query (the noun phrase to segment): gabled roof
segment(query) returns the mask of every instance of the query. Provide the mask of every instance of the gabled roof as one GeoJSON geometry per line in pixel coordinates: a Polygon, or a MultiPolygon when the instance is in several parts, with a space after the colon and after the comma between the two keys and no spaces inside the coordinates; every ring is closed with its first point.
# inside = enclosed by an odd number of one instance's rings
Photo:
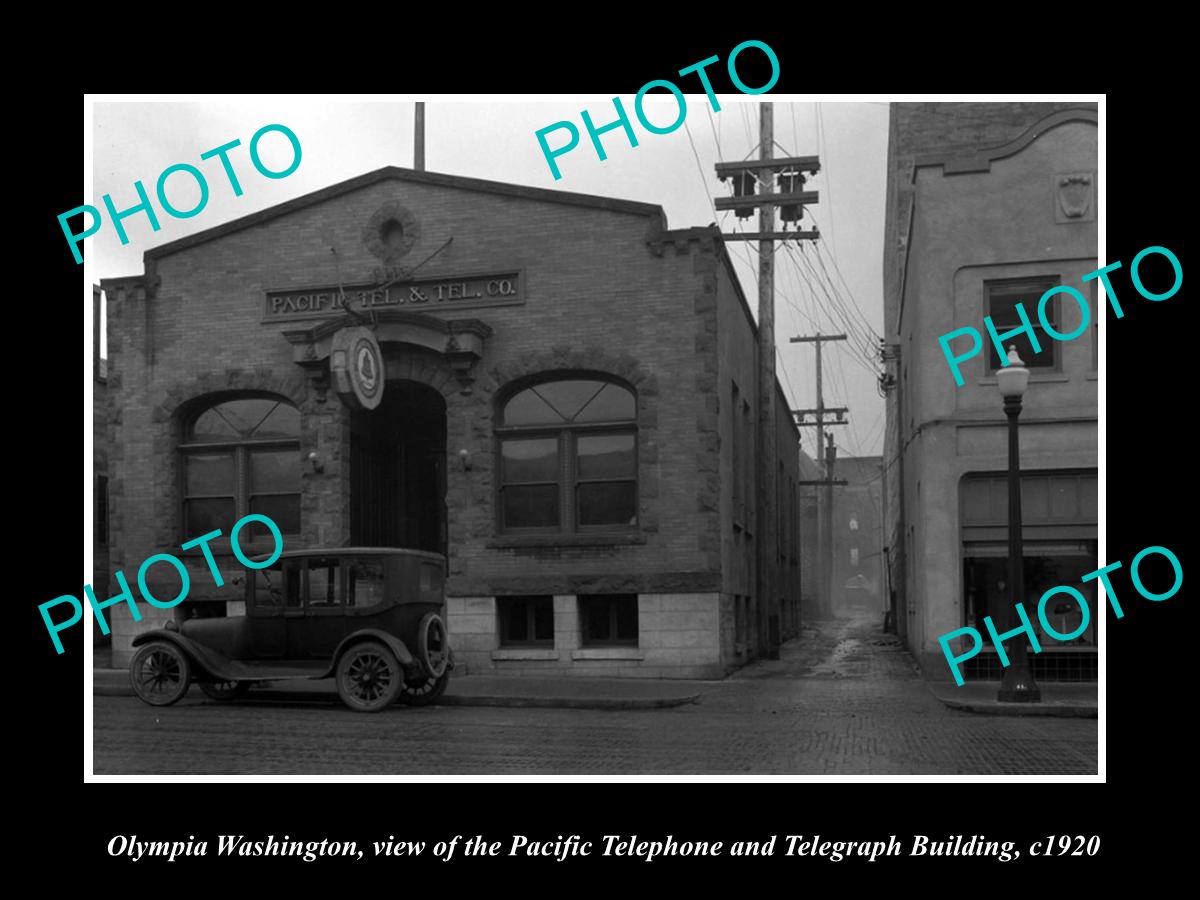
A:
{"type": "Polygon", "coordinates": [[[391,180],[451,188],[639,215],[663,217],[665,226],[665,216],[661,205],[498,182],[391,166],[387,166],[226,223],[147,250],[144,255],[146,259],[159,258],[343,195],[377,183],[391,180]]]}

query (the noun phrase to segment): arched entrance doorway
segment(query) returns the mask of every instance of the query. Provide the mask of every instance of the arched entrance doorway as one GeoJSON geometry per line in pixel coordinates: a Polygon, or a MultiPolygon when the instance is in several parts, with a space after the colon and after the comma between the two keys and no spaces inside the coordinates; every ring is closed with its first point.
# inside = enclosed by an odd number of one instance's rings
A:
{"type": "Polygon", "coordinates": [[[381,404],[373,411],[355,411],[351,418],[351,461],[350,536],[352,545],[399,547],[446,553],[446,405],[443,396],[432,388],[414,381],[388,381],[381,404]]]}

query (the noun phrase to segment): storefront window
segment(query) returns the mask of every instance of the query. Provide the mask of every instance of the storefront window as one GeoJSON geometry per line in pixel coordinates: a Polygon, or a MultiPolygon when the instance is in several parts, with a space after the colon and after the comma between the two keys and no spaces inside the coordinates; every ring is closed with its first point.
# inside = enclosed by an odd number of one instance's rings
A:
{"type": "Polygon", "coordinates": [[[636,400],[632,391],[616,383],[597,379],[571,378],[540,383],[515,393],[502,407],[497,430],[499,449],[499,514],[501,530],[508,533],[571,532],[623,530],[637,526],[636,400]]]}
{"type": "MultiPolygon", "coordinates": [[[[1097,581],[1083,582],[1081,578],[1097,569],[1097,475],[1095,470],[1054,470],[1021,472],[1024,596],[1014,598],[1009,585],[1007,511],[1008,492],[1007,473],[981,473],[965,476],[960,487],[963,545],[963,623],[985,633],[983,618],[990,615],[996,624],[1003,623],[1003,611],[1021,600],[1045,650],[1094,649],[1097,641],[1097,581]],[[1077,637],[1065,642],[1046,633],[1037,615],[1038,600],[1051,588],[1065,585],[1075,588],[1084,596],[1090,612],[1088,626],[1077,637]]],[[[1049,627],[1060,634],[1071,634],[1082,624],[1083,611],[1069,593],[1058,593],[1047,602],[1045,612],[1049,627]]]]}
{"type": "MultiPolygon", "coordinates": [[[[1024,606],[1044,649],[1060,649],[1066,646],[1096,646],[1097,628],[1095,581],[1083,583],[1082,576],[1097,570],[1096,558],[1086,546],[1037,548],[1026,546],[1024,550],[1024,606]],[[1046,633],[1036,613],[1039,600],[1045,592],[1060,585],[1068,585],[1077,589],[1085,598],[1090,611],[1088,627],[1075,640],[1063,641],[1046,633]]],[[[964,581],[966,589],[966,624],[986,634],[983,618],[990,615],[999,628],[1001,611],[1006,604],[1015,605],[1008,588],[1008,560],[1006,555],[969,557],[965,560],[964,581]]],[[[1054,631],[1061,635],[1074,633],[1082,623],[1083,612],[1070,594],[1060,593],[1050,599],[1045,606],[1046,620],[1054,631]]]]}
{"type": "MultiPolygon", "coordinates": [[[[228,398],[202,408],[188,420],[180,447],[183,494],[183,526],[186,537],[196,537],[218,529],[227,537],[235,521],[254,512],[271,518],[285,535],[294,535],[300,532],[300,494],[299,411],[287,402],[273,397],[256,396],[228,398]]],[[[254,523],[245,528],[246,541],[268,537],[266,528],[254,523]]]]}

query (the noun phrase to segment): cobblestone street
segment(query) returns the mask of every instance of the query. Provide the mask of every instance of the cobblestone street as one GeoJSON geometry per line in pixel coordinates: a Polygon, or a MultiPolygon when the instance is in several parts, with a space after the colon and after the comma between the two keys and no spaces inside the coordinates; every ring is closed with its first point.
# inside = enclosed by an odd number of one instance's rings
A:
{"type": "Polygon", "coordinates": [[[355,714],[329,702],[269,703],[251,700],[228,707],[190,697],[173,707],[154,709],[130,697],[95,697],[94,773],[269,774],[751,774],[1095,774],[1097,770],[1097,721],[1093,719],[991,717],[950,710],[932,696],[896,639],[881,632],[877,615],[819,623],[785,646],[780,660],[757,663],[721,682],[701,683],[701,701],[672,709],[628,711],[454,707],[396,708],[377,715],[355,714]]]}

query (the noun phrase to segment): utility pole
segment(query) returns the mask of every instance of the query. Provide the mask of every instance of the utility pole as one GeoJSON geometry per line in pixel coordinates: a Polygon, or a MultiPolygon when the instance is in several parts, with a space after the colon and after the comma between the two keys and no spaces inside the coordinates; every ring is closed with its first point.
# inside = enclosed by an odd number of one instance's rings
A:
{"type": "Polygon", "coordinates": [[[786,226],[803,218],[803,203],[817,203],[818,193],[799,191],[805,180],[803,173],[819,171],[818,157],[774,158],[773,103],[761,102],[759,162],[717,163],[716,172],[721,181],[732,177],[735,197],[716,200],[716,211],[734,209],[739,218],[751,218],[756,207],[759,212],[759,232],[723,235],[728,240],[759,240],[758,350],[757,383],[758,408],[757,457],[757,622],[758,645],[768,658],[778,658],[781,639],[782,604],[775,578],[779,559],[777,527],[778,489],[776,427],[776,346],[774,324],[774,241],[814,239],[818,232],[787,231],[786,226]],[[784,224],[784,231],[775,231],[776,207],[784,224]],[[774,190],[778,172],[780,191],[774,190]]]}
{"type": "Polygon", "coordinates": [[[825,407],[822,388],[822,345],[826,342],[847,340],[846,334],[824,335],[819,333],[811,336],[796,336],[791,338],[791,343],[814,343],[816,350],[816,371],[817,405],[815,409],[793,410],[799,427],[817,427],[817,461],[820,466],[824,456],[824,477],[819,483],[824,486],[824,508],[821,512],[821,523],[818,553],[820,572],[818,579],[820,590],[818,606],[823,613],[833,614],[832,579],[833,563],[832,516],[834,476],[833,468],[836,456],[832,433],[826,436],[825,425],[848,425],[845,415],[849,412],[847,407],[825,407]],[[805,421],[809,415],[815,416],[815,422],[805,421]],[[823,446],[827,436],[828,447],[823,446]],[[825,417],[836,416],[830,421],[825,417]]]}
{"type": "Polygon", "coordinates": [[[828,613],[833,614],[833,573],[834,569],[833,554],[833,483],[837,452],[832,432],[826,435],[827,444],[825,458],[826,502],[824,512],[823,528],[825,548],[823,576],[823,588],[828,606],[828,613]]]}
{"type": "MultiPolygon", "coordinates": [[[[777,468],[777,445],[775,431],[775,373],[776,349],[774,325],[774,243],[770,239],[759,240],[758,319],[759,343],[759,365],[758,380],[760,465],[758,475],[757,529],[759,537],[758,578],[760,603],[759,630],[760,645],[767,648],[767,658],[779,658],[781,609],[774,576],[778,558],[776,506],[778,502],[777,468]]],[[[760,103],[760,160],[771,160],[773,153],[773,103],[760,103]]],[[[759,207],[760,232],[767,233],[774,228],[775,208],[768,203],[759,207]]],[[[759,171],[759,183],[764,186],[773,184],[775,174],[768,167],[759,171]]]]}
{"type": "Polygon", "coordinates": [[[414,170],[425,171],[425,102],[416,102],[415,106],[414,127],[414,170]]]}

